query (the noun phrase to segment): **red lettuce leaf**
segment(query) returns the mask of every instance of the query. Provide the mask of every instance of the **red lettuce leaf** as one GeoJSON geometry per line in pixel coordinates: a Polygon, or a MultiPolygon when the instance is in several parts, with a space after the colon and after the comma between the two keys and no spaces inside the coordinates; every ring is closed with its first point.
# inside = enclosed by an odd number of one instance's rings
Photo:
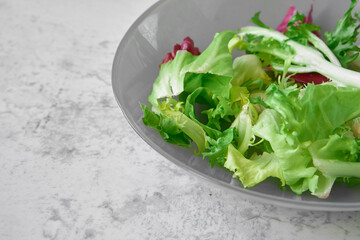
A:
{"type": "Polygon", "coordinates": [[[200,55],[200,51],[199,48],[194,46],[194,41],[188,36],[184,38],[181,44],[175,44],[173,48],[173,51],[166,54],[163,60],[159,66],[160,68],[161,64],[171,61],[175,58],[177,51],[181,50],[185,50],[189,52],[194,55],[200,55]]]}

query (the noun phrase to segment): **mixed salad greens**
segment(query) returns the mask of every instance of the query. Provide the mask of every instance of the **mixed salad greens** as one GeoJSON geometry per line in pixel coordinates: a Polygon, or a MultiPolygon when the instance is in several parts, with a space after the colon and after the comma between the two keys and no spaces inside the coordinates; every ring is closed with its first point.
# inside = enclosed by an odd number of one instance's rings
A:
{"type": "Polygon", "coordinates": [[[358,13],[354,10],[357,0],[352,0],[350,6],[333,31],[324,33],[324,41],[320,37],[321,27],[312,23],[312,5],[307,16],[298,12],[292,5],[282,22],[275,30],[264,24],[256,13],[252,20],[256,26],[243,27],[236,31],[224,31],[216,34],[209,46],[201,53],[188,36],[181,44],[176,44],[173,52],[166,54],[148,100],[152,107],[141,105],[144,113],[143,124],[157,130],[166,142],[189,148],[193,142],[197,147],[195,154],[199,154],[208,159],[211,166],[217,165],[233,172],[233,176],[241,181],[244,187],[251,187],[270,177],[277,178],[282,186],[287,186],[298,195],[306,191],[320,198],[327,198],[335,181],[341,181],[352,185],[360,183],[360,97],[359,48],[356,44],[360,20],[358,13]],[[238,57],[233,57],[233,51],[241,51],[246,53],[238,57]]]}

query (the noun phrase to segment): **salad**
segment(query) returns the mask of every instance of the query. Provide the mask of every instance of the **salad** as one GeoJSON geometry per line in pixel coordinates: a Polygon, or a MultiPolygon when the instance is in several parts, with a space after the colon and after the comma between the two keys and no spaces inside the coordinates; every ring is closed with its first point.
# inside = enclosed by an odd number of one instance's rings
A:
{"type": "Polygon", "coordinates": [[[181,44],[176,44],[172,52],[166,54],[148,99],[150,106],[142,105],[144,124],[157,130],[166,142],[185,147],[196,145],[195,153],[208,160],[212,167],[216,165],[233,172],[233,177],[239,179],[244,187],[251,187],[269,178],[276,178],[283,188],[288,188],[298,195],[308,191],[313,195],[322,198],[328,197],[335,181],[345,182],[350,186],[360,183],[360,71],[359,48],[356,44],[360,21],[359,13],[354,10],[357,0],[352,0],[349,8],[338,22],[334,30],[327,32],[321,37],[321,27],[312,23],[312,5],[307,15],[299,13],[294,6],[290,7],[283,20],[275,30],[260,21],[260,12],[255,14],[251,21],[257,26],[246,26],[234,31],[224,31],[216,34],[208,47],[201,53],[190,37],[186,37],[181,44]],[[239,53],[240,57],[233,57],[235,50],[239,53]]]}

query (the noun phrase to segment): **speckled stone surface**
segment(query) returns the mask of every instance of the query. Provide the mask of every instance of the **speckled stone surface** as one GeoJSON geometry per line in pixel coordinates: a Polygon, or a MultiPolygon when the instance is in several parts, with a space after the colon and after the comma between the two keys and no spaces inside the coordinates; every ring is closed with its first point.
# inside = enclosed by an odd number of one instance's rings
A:
{"type": "Polygon", "coordinates": [[[132,23],[139,15],[156,1],[152,0],[125,1],[121,0],[52,0],[0,0],[0,236],[0,240],[51,239],[55,240],[82,239],[135,239],[239,239],[243,240],[340,239],[360,239],[360,213],[334,213],[301,211],[282,208],[241,199],[236,193],[230,192],[191,175],[169,162],[153,150],[138,137],[128,124],[117,105],[111,89],[111,66],[118,43],[132,23]]]}

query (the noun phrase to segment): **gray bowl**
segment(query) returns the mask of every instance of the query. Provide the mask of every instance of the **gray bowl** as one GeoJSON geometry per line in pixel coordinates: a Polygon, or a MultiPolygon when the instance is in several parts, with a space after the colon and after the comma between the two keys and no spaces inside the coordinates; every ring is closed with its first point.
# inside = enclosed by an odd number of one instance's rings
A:
{"type": "Polygon", "coordinates": [[[276,182],[270,179],[252,188],[244,189],[238,180],[232,179],[232,174],[228,171],[217,167],[211,168],[207,161],[193,154],[193,149],[187,149],[172,145],[163,141],[157,132],[143,125],[142,120],[142,112],[140,104],[147,104],[147,98],[151,91],[153,83],[158,73],[158,66],[166,53],[170,51],[175,43],[181,42],[184,37],[191,36],[200,50],[204,50],[212,40],[215,33],[225,30],[235,30],[243,26],[251,24],[250,20],[254,13],[261,11],[261,19],[270,26],[275,27],[280,23],[290,4],[294,4],[300,12],[307,14],[312,2],[314,6],[313,22],[323,27],[323,32],[333,28],[349,6],[350,1],[322,0],[291,1],[283,0],[226,0],[222,1],[216,0],[164,0],[156,3],[138,18],[125,35],[119,46],[114,60],[112,74],[112,84],[115,96],[119,105],[130,124],[141,137],[146,142],[154,149],[172,162],[198,176],[206,179],[238,193],[239,197],[251,199],[281,206],[301,209],[335,211],[349,211],[360,210],[360,187],[351,188],[338,184],[334,186],[329,198],[322,200],[307,194],[298,196],[287,190],[281,190],[276,182]]]}

